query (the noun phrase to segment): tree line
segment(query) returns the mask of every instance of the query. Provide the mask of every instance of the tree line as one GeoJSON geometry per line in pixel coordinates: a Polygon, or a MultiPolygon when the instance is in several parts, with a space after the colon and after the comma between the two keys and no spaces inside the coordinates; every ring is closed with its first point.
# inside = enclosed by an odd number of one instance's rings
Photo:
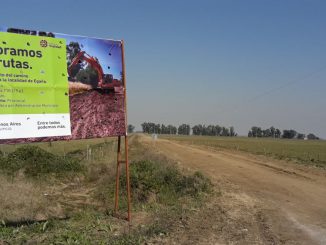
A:
{"type": "Polygon", "coordinates": [[[207,125],[197,124],[199,125],[195,125],[192,129],[193,131],[193,135],[218,136],[237,136],[237,134],[236,134],[233,126],[229,127],[226,127],[218,125],[211,125],[205,126],[207,125]]]}
{"type": "MultiPolygon", "coordinates": [[[[190,135],[215,136],[238,136],[233,126],[229,127],[226,127],[218,125],[210,125],[198,124],[192,127],[188,124],[182,124],[177,127],[171,124],[167,125],[150,122],[145,122],[141,124],[143,133],[154,134],[190,135]]],[[[260,127],[252,126],[248,133],[248,137],[263,138],[273,138],[296,139],[302,139],[317,140],[320,138],[315,135],[316,134],[310,133],[306,135],[298,132],[292,129],[286,129],[281,131],[280,129],[273,127],[263,129],[260,127]]],[[[128,132],[131,133],[133,132],[135,127],[132,125],[128,125],[128,132]]]]}
{"type": "Polygon", "coordinates": [[[159,134],[177,134],[177,129],[175,126],[171,125],[170,124],[166,126],[167,125],[162,124],[158,124],[150,122],[145,122],[141,124],[142,130],[145,133],[154,134],[152,133],[159,134]]]}
{"type": "Polygon", "coordinates": [[[208,126],[201,124],[196,125],[192,127],[188,124],[181,124],[181,125],[177,127],[172,125],[168,125],[160,124],[149,122],[145,122],[141,124],[141,125],[143,133],[147,133],[152,134],[154,133],[159,134],[171,134],[186,135],[190,135],[192,130],[192,135],[223,136],[237,136],[236,131],[235,133],[234,127],[227,127],[216,125],[208,125],[208,126]]]}
{"type": "Polygon", "coordinates": [[[276,128],[272,126],[272,127],[266,129],[262,129],[261,127],[254,126],[250,129],[248,133],[248,137],[267,137],[276,138],[295,139],[306,139],[304,138],[311,139],[320,139],[317,136],[311,133],[310,133],[307,135],[298,132],[292,129],[286,129],[281,132],[281,130],[276,128]]]}

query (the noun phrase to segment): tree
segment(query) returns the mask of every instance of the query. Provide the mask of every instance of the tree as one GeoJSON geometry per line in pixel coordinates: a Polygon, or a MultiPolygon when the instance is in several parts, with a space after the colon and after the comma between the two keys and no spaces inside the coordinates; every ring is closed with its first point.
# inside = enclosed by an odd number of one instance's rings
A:
{"type": "Polygon", "coordinates": [[[253,134],[251,130],[249,130],[248,135],[248,137],[253,137],[253,134]]]}
{"type": "Polygon", "coordinates": [[[254,126],[250,129],[248,133],[248,137],[267,137],[280,138],[281,134],[281,132],[280,130],[273,127],[273,126],[269,128],[265,129],[261,129],[260,127],[254,126]]]}
{"type": "Polygon", "coordinates": [[[215,126],[213,125],[208,125],[206,129],[206,135],[213,136],[217,135],[215,133],[215,126]]]}
{"type": "Polygon", "coordinates": [[[85,84],[91,85],[93,87],[97,87],[98,85],[98,74],[96,70],[92,67],[89,65],[87,65],[85,69],[81,69],[77,72],[76,76],[76,80],[81,82],[85,84]]]}
{"type": "Polygon", "coordinates": [[[206,136],[207,134],[208,136],[208,130],[206,125],[203,125],[202,128],[202,135],[206,136]]]}
{"type": "Polygon", "coordinates": [[[224,136],[230,136],[229,129],[225,127],[222,127],[222,131],[221,135],[224,136]]]}
{"type": "Polygon", "coordinates": [[[279,129],[275,129],[275,138],[280,138],[281,136],[281,131],[279,129]]]}
{"type": "Polygon", "coordinates": [[[168,132],[167,128],[163,123],[161,126],[161,134],[168,134],[168,132]]]}
{"type": "Polygon", "coordinates": [[[271,133],[270,129],[264,129],[266,130],[262,130],[262,136],[265,137],[271,137],[272,134],[271,133]]]}
{"type": "Polygon", "coordinates": [[[254,126],[251,128],[252,137],[262,137],[262,131],[260,127],[254,126]]]}
{"type": "MultiPolygon", "coordinates": [[[[80,46],[78,42],[70,42],[67,46],[66,44],[67,62],[67,63],[68,68],[74,58],[81,50],[80,46]]],[[[72,77],[76,76],[76,75],[82,67],[82,65],[81,63],[77,63],[72,69],[71,74],[72,72],[72,77]]]]}
{"type": "Polygon", "coordinates": [[[179,126],[178,129],[178,134],[181,135],[190,135],[190,125],[186,124],[183,124],[179,126]]]}
{"type": "MultiPolygon", "coordinates": [[[[80,61],[75,65],[73,66],[71,70],[69,80],[74,82],[74,78],[78,81],[92,86],[93,87],[97,87],[98,85],[98,79],[99,79],[97,71],[89,64],[85,64],[87,63],[80,61]]],[[[81,53],[81,48],[78,42],[71,42],[66,46],[67,60],[67,66],[69,67],[73,60],[80,51],[81,53]]]]}
{"type": "Polygon", "coordinates": [[[215,126],[216,132],[216,136],[220,136],[222,131],[222,127],[218,125],[215,126]]]}
{"type": "Polygon", "coordinates": [[[145,122],[141,124],[142,129],[143,133],[148,133],[148,123],[145,122]]]}
{"type": "Polygon", "coordinates": [[[315,135],[311,133],[310,132],[307,136],[307,139],[310,140],[320,140],[318,139],[320,138],[315,135]]]}
{"type": "Polygon", "coordinates": [[[155,124],[154,127],[154,133],[159,134],[161,134],[161,125],[159,124],[155,124]]]}
{"type": "Polygon", "coordinates": [[[128,133],[133,133],[135,128],[133,125],[129,124],[127,129],[128,131],[128,133]]]}
{"type": "Polygon", "coordinates": [[[296,138],[294,137],[298,134],[297,133],[295,130],[291,129],[289,130],[283,130],[282,138],[291,139],[296,138]]]}
{"type": "Polygon", "coordinates": [[[297,139],[304,139],[305,138],[305,134],[299,133],[297,135],[297,139]]]}
{"type": "Polygon", "coordinates": [[[145,122],[141,124],[143,132],[146,133],[150,134],[154,132],[154,128],[153,126],[154,124],[149,122],[145,122]]]}
{"type": "Polygon", "coordinates": [[[270,128],[271,137],[275,138],[275,133],[276,129],[272,126],[270,128]]]}
{"type": "Polygon", "coordinates": [[[231,137],[236,136],[236,134],[233,126],[231,126],[230,129],[230,135],[231,137]]]}
{"type": "Polygon", "coordinates": [[[203,127],[201,124],[197,124],[199,125],[194,125],[196,126],[192,127],[193,135],[202,135],[203,127]]]}
{"type": "Polygon", "coordinates": [[[168,125],[167,128],[167,129],[170,135],[171,134],[176,134],[177,132],[177,128],[176,127],[172,125],[168,125]]]}

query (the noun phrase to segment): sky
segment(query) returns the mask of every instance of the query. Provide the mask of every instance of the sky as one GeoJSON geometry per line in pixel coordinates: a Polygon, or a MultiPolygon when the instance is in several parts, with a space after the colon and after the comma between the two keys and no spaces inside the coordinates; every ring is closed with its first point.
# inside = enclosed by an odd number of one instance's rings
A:
{"type": "Polygon", "coordinates": [[[326,139],[326,0],[227,0],[221,1],[213,0],[194,1],[190,0],[140,1],[82,1],[57,0],[53,1],[23,1],[11,0],[1,4],[0,24],[4,26],[48,31],[78,35],[113,39],[125,41],[126,76],[128,100],[128,121],[139,129],[142,122],[147,121],[178,125],[183,123],[196,124],[217,124],[225,126],[234,126],[239,135],[246,135],[251,126],[259,126],[265,128],[272,126],[282,129],[294,129],[302,133],[314,133],[326,139]]]}

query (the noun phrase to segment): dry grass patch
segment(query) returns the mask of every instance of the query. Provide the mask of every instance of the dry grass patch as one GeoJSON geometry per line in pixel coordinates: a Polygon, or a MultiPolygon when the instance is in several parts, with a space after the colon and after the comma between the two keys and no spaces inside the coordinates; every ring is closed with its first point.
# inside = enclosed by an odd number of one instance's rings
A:
{"type": "Polygon", "coordinates": [[[0,220],[4,221],[5,223],[10,222],[17,222],[27,220],[40,220],[45,218],[44,215],[46,213],[47,201],[42,192],[41,188],[32,183],[22,179],[16,178],[13,182],[11,179],[1,176],[0,177],[0,220]]]}
{"type": "Polygon", "coordinates": [[[69,82],[69,94],[71,95],[85,92],[92,89],[91,85],[84,84],[79,82],[69,82]]]}

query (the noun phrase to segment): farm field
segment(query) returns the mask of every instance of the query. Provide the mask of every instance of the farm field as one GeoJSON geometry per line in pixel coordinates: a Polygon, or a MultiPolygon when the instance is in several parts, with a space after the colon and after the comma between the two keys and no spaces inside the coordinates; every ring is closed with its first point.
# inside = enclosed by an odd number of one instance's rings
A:
{"type": "Polygon", "coordinates": [[[259,155],[270,156],[277,159],[290,160],[311,165],[322,167],[326,167],[326,140],[296,140],[278,139],[258,138],[236,137],[193,136],[174,136],[160,135],[160,138],[172,140],[183,143],[194,145],[199,145],[214,148],[230,149],[231,150],[242,151],[259,155]]]}

